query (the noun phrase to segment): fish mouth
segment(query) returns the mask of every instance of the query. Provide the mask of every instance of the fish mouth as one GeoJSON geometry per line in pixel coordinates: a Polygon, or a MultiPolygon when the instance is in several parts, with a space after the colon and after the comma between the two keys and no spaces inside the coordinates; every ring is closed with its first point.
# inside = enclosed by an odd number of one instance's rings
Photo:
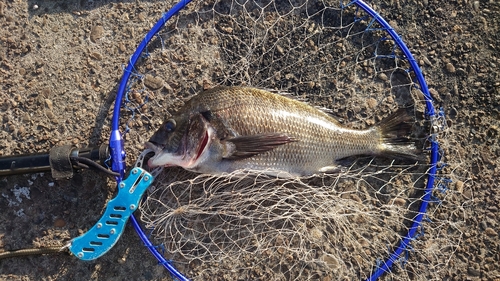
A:
{"type": "Polygon", "coordinates": [[[195,150],[195,152],[192,156],[188,158],[189,153],[186,151],[180,155],[174,155],[167,153],[163,151],[164,147],[149,141],[144,143],[145,148],[155,153],[148,161],[149,168],[154,168],[160,166],[168,167],[173,166],[180,166],[185,168],[189,168],[196,165],[199,159],[205,152],[210,140],[210,136],[208,131],[204,131],[202,138],[195,150]],[[164,160],[168,159],[168,161],[164,160]]]}
{"type": "Polygon", "coordinates": [[[163,148],[160,146],[148,141],[149,142],[145,142],[144,145],[145,149],[149,150],[154,153],[147,161],[149,168],[155,168],[162,165],[160,165],[155,163],[156,162],[155,160],[161,155],[163,148]]]}

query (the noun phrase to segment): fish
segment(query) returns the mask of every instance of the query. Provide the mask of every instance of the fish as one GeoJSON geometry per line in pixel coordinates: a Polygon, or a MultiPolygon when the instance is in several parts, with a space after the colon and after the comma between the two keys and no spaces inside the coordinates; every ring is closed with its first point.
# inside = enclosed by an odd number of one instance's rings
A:
{"type": "Polygon", "coordinates": [[[219,86],[201,92],[193,97],[167,119],[145,144],[146,148],[153,150],[155,154],[148,161],[149,168],[177,166],[198,173],[218,175],[226,174],[241,170],[252,171],[278,177],[301,177],[338,171],[340,167],[339,161],[350,156],[370,155],[401,158],[418,159],[418,150],[410,137],[412,118],[407,114],[405,109],[398,110],[376,125],[364,130],[352,129],[344,126],[330,114],[306,103],[282,94],[277,94],[267,90],[249,87],[219,86]]]}

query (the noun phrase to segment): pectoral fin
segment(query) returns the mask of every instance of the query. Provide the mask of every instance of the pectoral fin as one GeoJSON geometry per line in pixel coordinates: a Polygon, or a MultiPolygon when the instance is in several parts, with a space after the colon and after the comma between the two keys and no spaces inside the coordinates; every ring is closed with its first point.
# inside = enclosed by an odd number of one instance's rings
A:
{"type": "Polygon", "coordinates": [[[247,136],[242,136],[231,138],[226,140],[227,146],[232,148],[228,151],[229,153],[223,158],[230,159],[240,159],[250,157],[262,153],[269,151],[279,146],[292,142],[296,141],[296,140],[286,135],[277,133],[272,133],[268,134],[263,134],[247,136]]]}

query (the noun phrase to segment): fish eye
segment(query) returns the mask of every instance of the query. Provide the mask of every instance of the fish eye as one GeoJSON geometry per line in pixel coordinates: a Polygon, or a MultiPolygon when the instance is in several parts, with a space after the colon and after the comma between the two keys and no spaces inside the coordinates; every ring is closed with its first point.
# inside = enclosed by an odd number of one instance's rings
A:
{"type": "Polygon", "coordinates": [[[171,132],[175,130],[176,124],[176,123],[174,119],[169,119],[164,126],[164,127],[167,132],[171,132]]]}

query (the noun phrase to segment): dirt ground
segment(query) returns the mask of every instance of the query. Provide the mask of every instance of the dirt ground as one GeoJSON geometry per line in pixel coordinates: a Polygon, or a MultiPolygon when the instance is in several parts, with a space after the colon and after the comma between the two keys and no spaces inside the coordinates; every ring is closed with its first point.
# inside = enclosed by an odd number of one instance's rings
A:
{"type": "MultiPolygon", "coordinates": [[[[0,156],[45,152],[55,145],[72,144],[82,147],[106,142],[109,134],[109,115],[122,70],[136,46],[158,18],[171,4],[156,0],[118,1],[102,0],[58,1],[0,0],[0,113],[3,121],[0,130],[0,156]]],[[[499,131],[500,127],[500,2],[495,0],[415,1],[396,0],[378,10],[391,24],[411,30],[404,39],[421,66],[437,105],[445,109],[451,128],[446,140],[453,149],[453,161],[460,164],[464,183],[463,197],[468,199],[464,209],[465,225],[459,227],[464,233],[456,243],[460,246],[449,261],[447,273],[441,280],[500,280],[500,159],[499,131]]],[[[91,171],[85,171],[68,180],[53,180],[50,173],[0,177],[0,251],[36,247],[62,245],[93,225],[104,210],[105,202],[114,195],[114,186],[106,178],[91,171]]],[[[127,226],[123,237],[109,253],[96,261],[84,262],[64,254],[0,260],[0,280],[170,280],[169,276],[142,244],[131,226],[127,226]]]]}

